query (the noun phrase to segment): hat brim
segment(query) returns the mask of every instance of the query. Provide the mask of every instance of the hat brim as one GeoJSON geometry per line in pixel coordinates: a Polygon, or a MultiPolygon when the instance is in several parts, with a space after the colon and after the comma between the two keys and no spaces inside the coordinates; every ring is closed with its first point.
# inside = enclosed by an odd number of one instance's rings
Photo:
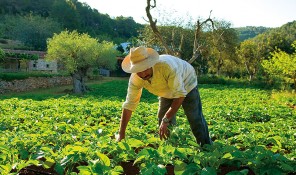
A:
{"type": "Polygon", "coordinates": [[[131,63],[130,59],[130,55],[127,55],[124,59],[121,65],[122,68],[125,72],[130,73],[136,73],[141,72],[149,68],[154,66],[159,60],[159,55],[155,50],[150,48],[145,48],[147,49],[148,57],[148,58],[138,63],[134,64],[131,63]]]}

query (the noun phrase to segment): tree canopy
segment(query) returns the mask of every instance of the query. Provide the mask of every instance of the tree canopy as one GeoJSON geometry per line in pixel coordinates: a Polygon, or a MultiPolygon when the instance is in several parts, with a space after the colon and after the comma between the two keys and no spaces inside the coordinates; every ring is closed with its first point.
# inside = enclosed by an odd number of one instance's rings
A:
{"type": "Polygon", "coordinates": [[[290,54],[287,53],[279,49],[278,49],[271,54],[271,59],[269,60],[263,60],[262,66],[264,67],[266,72],[272,76],[277,78],[289,84],[290,82],[294,83],[295,87],[294,87],[296,91],[296,39],[291,46],[294,48],[294,53],[290,54]]]}
{"type": "Polygon", "coordinates": [[[114,44],[106,41],[100,42],[96,39],[92,38],[87,34],[81,34],[76,31],[68,32],[70,31],[64,31],[59,34],[55,34],[53,37],[48,40],[48,48],[47,52],[46,59],[51,60],[57,60],[62,63],[65,67],[71,74],[73,78],[74,84],[74,93],[83,93],[87,90],[85,83],[88,69],[92,67],[105,67],[110,69],[114,69],[116,65],[116,59],[117,51],[115,48],[114,44]]]}
{"type": "MultiPolygon", "coordinates": [[[[92,8],[87,3],[82,3],[77,0],[20,0],[16,1],[4,0],[0,0],[0,38],[16,40],[26,44],[26,48],[33,50],[46,50],[46,42],[47,38],[51,38],[55,33],[59,33],[66,30],[70,32],[75,31],[89,35],[91,38],[118,44],[128,42],[133,46],[143,45],[156,48],[161,53],[167,53],[175,55],[189,62],[195,67],[199,74],[213,74],[238,77],[249,75],[250,80],[258,78],[266,77],[261,65],[263,60],[270,60],[272,52],[280,50],[290,55],[295,51],[291,44],[296,38],[296,21],[290,22],[280,27],[276,28],[254,27],[250,26],[239,28],[232,28],[230,23],[226,21],[213,18],[193,20],[190,16],[186,18],[173,19],[172,15],[168,14],[164,11],[160,11],[161,15],[165,22],[155,19],[148,13],[146,13],[151,25],[144,25],[136,23],[132,17],[119,16],[112,19],[108,14],[103,14],[92,8]]],[[[101,65],[107,66],[101,58],[101,65]]],[[[156,3],[146,7],[155,7],[156,3]]],[[[146,0],[149,4],[151,0],[146,0]]],[[[85,64],[88,62],[83,62],[80,64],[85,64]]]]}
{"type": "Polygon", "coordinates": [[[74,31],[75,30],[81,33],[87,33],[92,37],[116,43],[125,42],[132,37],[138,36],[138,30],[144,26],[135,22],[132,17],[123,17],[123,16],[112,18],[107,14],[103,14],[92,8],[87,3],[82,3],[76,0],[20,0],[16,1],[6,0],[0,0],[0,38],[7,38],[21,41],[34,47],[31,49],[40,50],[47,50],[44,46],[46,42],[45,33],[46,32],[46,37],[50,32],[50,38],[54,33],[58,33],[64,30],[74,31]],[[35,35],[18,35],[14,36],[10,33],[14,31],[19,31],[21,25],[23,25],[25,30],[31,34],[35,31],[35,35]],[[16,20],[22,22],[19,24],[11,22],[11,20],[16,21],[16,20]],[[37,40],[34,45],[29,39],[37,40]],[[35,38],[40,35],[39,39],[35,38]],[[42,47],[38,46],[43,43],[42,47]],[[38,22],[39,19],[44,20],[38,22]],[[39,34],[37,31],[43,32],[39,34]],[[59,26],[58,31],[56,26],[59,26]],[[31,20],[27,17],[30,16],[31,20]],[[23,37],[28,36],[28,38],[23,37]]]}

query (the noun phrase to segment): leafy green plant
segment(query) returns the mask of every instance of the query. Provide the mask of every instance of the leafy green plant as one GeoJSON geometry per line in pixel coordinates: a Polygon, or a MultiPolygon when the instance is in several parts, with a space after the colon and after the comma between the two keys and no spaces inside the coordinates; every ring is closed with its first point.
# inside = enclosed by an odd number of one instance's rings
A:
{"type": "Polygon", "coordinates": [[[118,130],[121,112],[121,104],[125,97],[127,81],[112,81],[102,84],[95,84],[90,87],[94,90],[83,96],[68,95],[57,98],[53,95],[47,95],[41,99],[34,93],[26,97],[15,94],[10,98],[6,97],[0,99],[0,134],[4,137],[0,137],[0,174],[18,174],[23,167],[40,166],[45,169],[52,170],[54,174],[112,173],[120,173],[122,169],[121,161],[134,161],[134,165],[140,168],[142,174],[148,174],[153,171],[159,174],[166,174],[168,165],[174,166],[175,175],[202,174],[212,174],[219,173],[222,167],[236,167],[230,174],[244,174],[248,171],[252,171],[257,174],[275,172],[287,174],[295,171],[295,152],[296,148],[295,139],[295,121],[296,111],[287,104],[291,104],[292,94],[283,96],[278,92],[276,101],[270,91],[253,88],[242,88],[220,85],[199,85],[204,105],[204,113],[209,125],[210,135],[214,142],[211,146],[201,148],[195,142],[184,114],[181,109],[178,113],[177,124],[171,130],[171,136],[168,140],[162,141],[158,137],[157,114],[158,100],[144,91],[145,98],[139,105],[140,110],[135,111],[127,129],[127,138],[121,142],[116,142],[114,137],[118,130]],[[251,117],[256,113],[258,119],[269,116],[268,120],[256,120],[251,117]]]}
{"type": "Polygon", "coordinates": [[[113,168],[111,166],[110,160],[106,155],[99,153],[97,153],[97,155],[99,159],[93,160],[89,160],[87,166],[79,166],[77,167],[80,172],[79,173],[79,174],[84,175],[120,175],[123,171],[122,167],[118,166],[117,166],[113,168]]]}
{"type": "Polygon", "coordinates": [[[39,59],[39,55],[33,54],[19,53],[5,52],[5,57],[15,58],[29,60],[37,60],[39,59]]]}

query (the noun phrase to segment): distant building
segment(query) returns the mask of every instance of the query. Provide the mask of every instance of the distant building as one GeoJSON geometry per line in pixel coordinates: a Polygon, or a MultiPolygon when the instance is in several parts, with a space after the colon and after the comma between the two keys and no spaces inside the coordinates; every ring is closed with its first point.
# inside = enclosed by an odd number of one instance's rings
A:
{"type": "Polygon", "coordinates": [[[0,63],[0,71],[3,72],[9,72],[28,71],[41,71],[52,72],[56,73],[58,70],[57,61],[46,61],[44,58],[46,52],[38,51],[17,50],[6,49],[3,49],[5,53],[11,53],[11,55],[16,54],[22,54],[35,55],[39,58],[36,60],[30,60],[19,58],[12,56],[8,57],[3,61],[5,62],[0,63]]]}

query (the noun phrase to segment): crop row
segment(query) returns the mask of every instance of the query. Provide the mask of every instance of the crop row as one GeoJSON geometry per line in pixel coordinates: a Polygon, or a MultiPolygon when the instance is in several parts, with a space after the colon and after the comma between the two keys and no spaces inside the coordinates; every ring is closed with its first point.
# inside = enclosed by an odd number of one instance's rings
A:
{"type": "Polygon", "coordinates": [[[125,82],[111,82],[92,86],[93,91],[84,97],[69,96],[41,100],[14,98],[0,100],[0,174],[14,174],[21,173],[24,169],[33,171],[48,172],[55,174],[128,174],[125,163],[132,163],[133,172],[137,171],[141,174],[170,174],[169,164],[173,167],[173,174],[213,174],[222,173],[224,167],[233,168],[231,173],[242,174],[273,174],[292,173],[296,171],[295,159],[296,155],[296,135],[295,110],[284,102],[273,99],[271,91],[249,88],[243,88],[214,85],[201,85],[200,89],[205,116],[209,124],[210,135],[214,142],[213,146],[208,145],[202,148],[194,142],[194,138],[190,130],[189,125],[183,112],[179,110],[177,120],[177,126],[171,129],[171,137],[165,141],[159,140],[156,114],[158,105],[155,97],[144,92],[143,99],[130,121],[127,130],[127,138],[121,142],[115,141],[121,114],[121,105],[124,99],[126,90],[125,82]]]}

